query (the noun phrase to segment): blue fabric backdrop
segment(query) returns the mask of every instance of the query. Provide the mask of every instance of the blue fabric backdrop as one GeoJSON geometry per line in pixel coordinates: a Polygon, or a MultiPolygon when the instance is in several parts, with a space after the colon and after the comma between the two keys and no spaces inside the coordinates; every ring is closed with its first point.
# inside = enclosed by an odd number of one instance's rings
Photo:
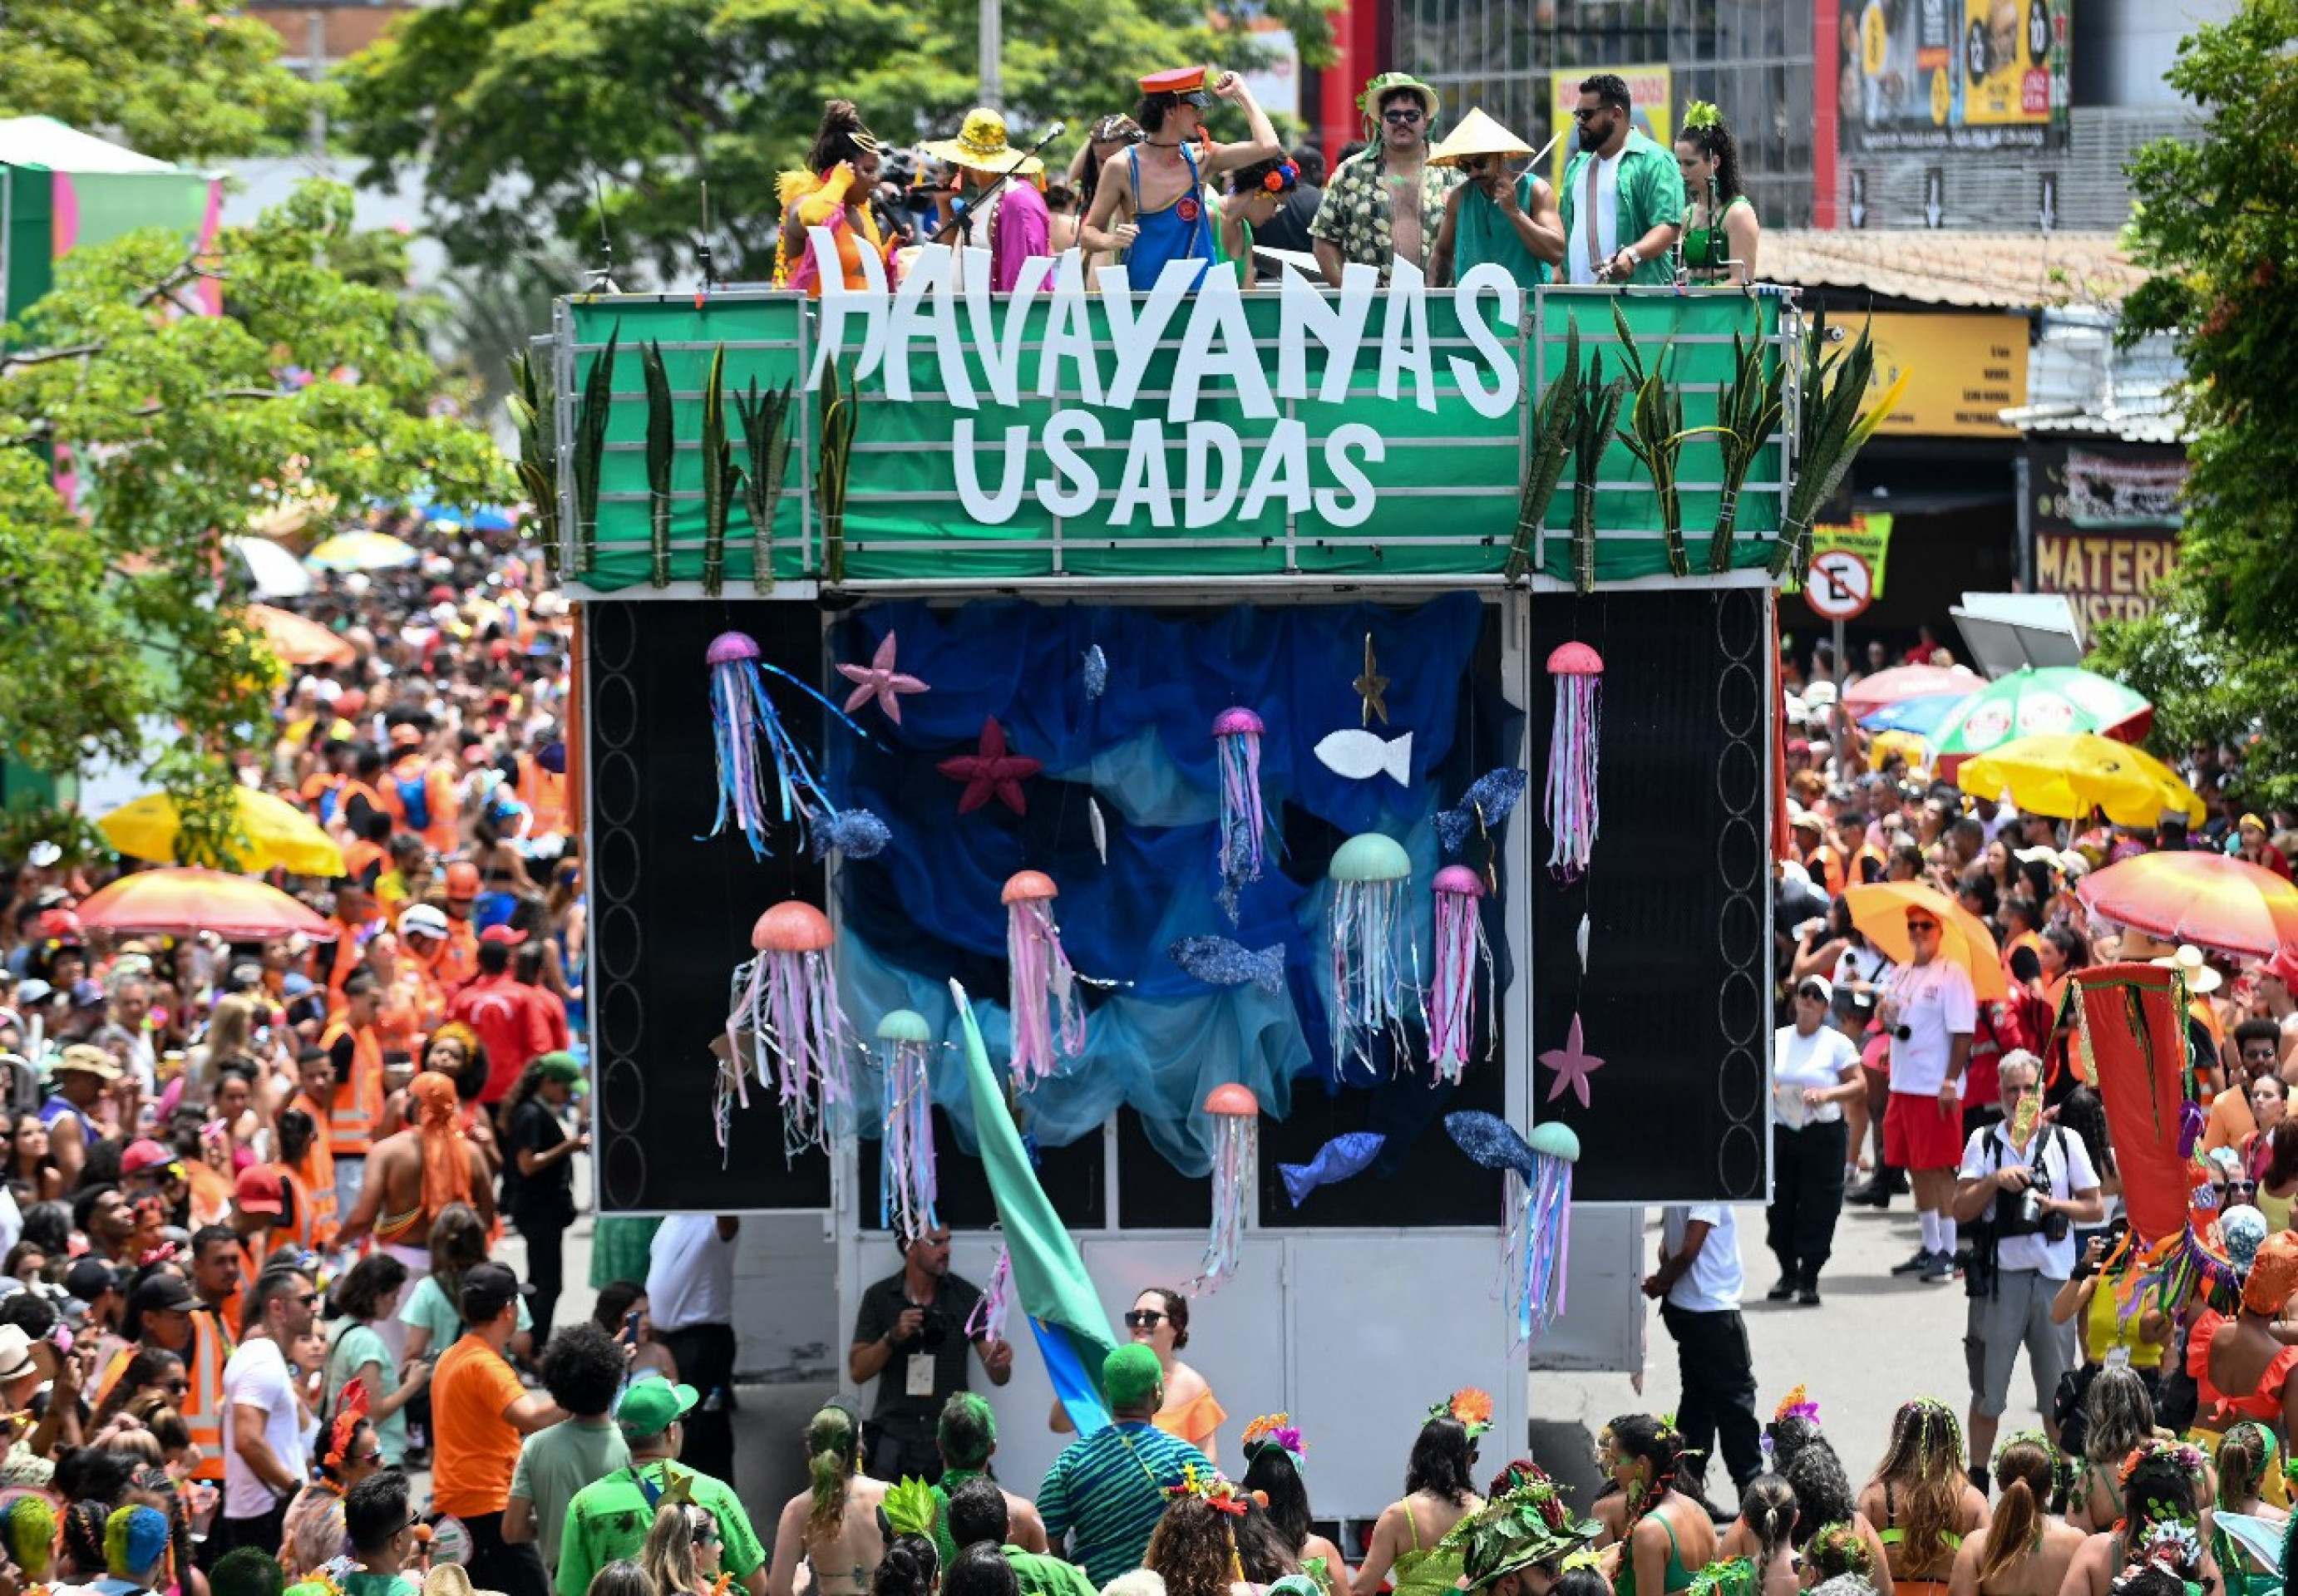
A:
{"type": "MultiPolygon", "coordinates": [[[[833,726],[824,760],[835,801],[877,813],[892,836],[883,855],[840,867],[840,980],[847,1013],[866,1036],[889,1008],[915,1008],[951,1044],[959,1032],[946,982],[964,982],[994,1057],[1009,1053],[1002,883],[1017,870],[1044,870],[1061,888],[1054,911],[1073,965],[1106,987],[1088,989],[1086,1052],[1022,1098],[1022,1125],[1042,1144],[1059,1146],[1096,1129],[1121,1102],[1139,1112],[1158,1150],[1188,1175],[1208,1170],[1210,1142],[1199,1104],[1215,1083],[1241,1080],[1283,1119],[1294,1077],[1313,1071],[1330,1082],[1323,927],[1326,858],[1346,836],[1376,829],[1403,841],[1415,864],[1407,901],[1424,972],[1428,968],[1434,813],[1471,780],[1459,719],[1482,616],[1475,596],[1455,593],[1413,608],[1297,606],[1186,612],[979,601],[947,609],[909,601],[861,609],[832,629],[831,657],[865,663],[889,630],[897,634],[897,666],[930,688],[903,698],[898,727],[874,705],[856,712],[869,743],[833,726]],[[1232,704],[1252,707],[1265,723],[1261,773],[1271,847],[1291,845],[1242,896],[1236,926],[1218,905],[1214,716],[1232,704]],[[1387,687],[1385,739],[1413,733],[1410,783],[1339,777],[1315,758],[1318,740],[1360,723],[1356,677],[1368,632],[1387,687]],[[960,816],[960,785],[934,768],[942,758],[974,751],[988,715],[1004,726],[1010,752],[1042,760],[1045,773],[1024,782],[1028,814],[1014,816],[999,801],[960,816]],[[1170,942],[1192,933],[1229,936],[1249,948],[1284,945],[1288,991],[1207,987],[1168,958],[1170,942]],[[1088,701],[1081,661],[1098,644],[1109,663],[1105,694],[1088,701]],[[1092,842],[1087,799],[1098,799],[1109,835],[1105,866],[1092,842]]],[[[933,1069],[934,1096],[971,1147],[963,1063],[948,1046],[933,1069]]],[[[862,1129],[875,1135],[875,1106],[864,1104],[862,1129]]]]}

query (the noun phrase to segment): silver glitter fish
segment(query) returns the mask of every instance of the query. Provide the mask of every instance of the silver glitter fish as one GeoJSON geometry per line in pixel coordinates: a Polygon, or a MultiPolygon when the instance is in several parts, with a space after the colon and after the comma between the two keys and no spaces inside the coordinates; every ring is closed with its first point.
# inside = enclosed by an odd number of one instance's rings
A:
{"type": "Polygon", "coordinates": [[[1085,695],[1088,701],[1098,700],[1106,690],[1109,668],[1105,655],[1098,643],[1088,646],[1082,656],[1081,666],[1085,695]]]}
{"type": "Polygon", "coordinates": [[[812,846],[814,858],[823,858],[833,848],[853,860],[874,857],[885,848],[891,839],[888,826],[869,810],[857,808],[835,812],[812,831],[812,846]]]}
{"type": "Polygon", "coordinates": [[[1214,986],[1236,986],[1251,980],[1273,996],[1281,996],[1285,989],[1284,947],[1278,943],[1254,952],[1225,937],[1199,935],[1178,939],[1169,946],[1168,955],[1186,973],[1214,986]]]}
{"type": "Polygon", "coordinates": [[[1527,788],[1528,773],[1518,767],[1501,767],[1485,773],[1470,785],[1458,806],[1438,813],[1434,823],[1446,855],[1458,855],[1480,820],[1486,830],[1495,830],[1506,820],[1527,788]]]}

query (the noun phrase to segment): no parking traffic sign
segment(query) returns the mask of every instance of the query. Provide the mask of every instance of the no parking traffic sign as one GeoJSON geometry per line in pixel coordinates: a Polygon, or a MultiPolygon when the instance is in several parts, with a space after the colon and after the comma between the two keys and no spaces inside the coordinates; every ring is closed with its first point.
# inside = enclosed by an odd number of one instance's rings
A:
{"type": "Polygon", "coordinates": [[[1861,616],[1872,601],[1873,576],[1867,560],[1856,551],[1838,549],[1823,551],[1813,557],[1804,591],[1808,604],[1820,616],[1840,623],[1861,616]]]}

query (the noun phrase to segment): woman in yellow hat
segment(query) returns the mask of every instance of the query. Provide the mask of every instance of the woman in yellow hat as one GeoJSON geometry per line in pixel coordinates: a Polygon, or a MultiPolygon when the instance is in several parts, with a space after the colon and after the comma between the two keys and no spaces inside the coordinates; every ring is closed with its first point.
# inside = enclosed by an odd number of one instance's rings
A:
{"type": "Polygon", "coordinates": [[[867,203],[880,167],[880,145],[849,100],[827,101],[823,117],[804,170],[781,172],[776,188],[784,211],[777,244],[774,281],[778,287],[803,287],[818,297],[822,285],[810,250],[808,228],[828,227],[836,241],[844,285],[857,290],[867,286],[861,257],[865,249],[884,261],[888,250],[867,203]]]}

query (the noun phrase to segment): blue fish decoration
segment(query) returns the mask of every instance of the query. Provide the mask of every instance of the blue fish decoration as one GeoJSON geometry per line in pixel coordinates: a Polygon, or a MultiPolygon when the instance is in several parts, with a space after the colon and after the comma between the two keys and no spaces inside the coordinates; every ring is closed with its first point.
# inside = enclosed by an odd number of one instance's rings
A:
{"type": "Polygon", "coordinates": [[[1082,656],[1081,667],[1085,696],[1089,702],[1098,700],[1107,689],[1108,664],[1102,648],[1096,643],[1089,646],[1082,656]]]}
{"type": "Polygon", "coordinates": [[[1376,1132],[1354,1132],[1336,1137],[1323,1145],[1308,1164],[1280,1164],[1279,1172],[1293,1206],[1298,1207],[1312,1189],[1332,1184],[1360,1173],[1374,1162],[1385,1145],[1385,1136],[1376,1132]]]}
{"type": "Polygon", "coordinates": [[[1282,996],[1285,988],[1284,947],[1278,943],[1254,952],[1228,938],[1199,934],[1179,939],[1169,945],[1168,955],[1186,973],[1213,986],[1236,986],[1250,980],[1272,996],[1282,996]]]}
{"type": "Polygon", "coordinates": [[[1478,1163],[1489,1168],[1515,1170],[1529,1183],[1535,1179],[1535,1156],[1527,1142],[1514,1128],[1492,1114],[1480,1111],[1456,1111],[1444,1116],[1447,1132],[1464,1153],[1478,1163]]]}
{"type": "Polygon", "coordinates": [[[1507,818],[1527,789],[1528,773],[1519,767],[1501,767],[1485,773],[1470,785],[1458,806],[1438,813],[1434,823],[1446,856],[1459,855],[1477,823],[1479,810],[1487,830],[1496,830],[1507,818]]]}
{"type": "Polygon", "coordinates": [[[811,834],[814,857],[822,859],[834,848],[850,859],[864,859],[876,856],[887,847],[891,836],[886,824],[870,810],[860,808],[833,812],[824,823],[817,824],[811,834]]]}

